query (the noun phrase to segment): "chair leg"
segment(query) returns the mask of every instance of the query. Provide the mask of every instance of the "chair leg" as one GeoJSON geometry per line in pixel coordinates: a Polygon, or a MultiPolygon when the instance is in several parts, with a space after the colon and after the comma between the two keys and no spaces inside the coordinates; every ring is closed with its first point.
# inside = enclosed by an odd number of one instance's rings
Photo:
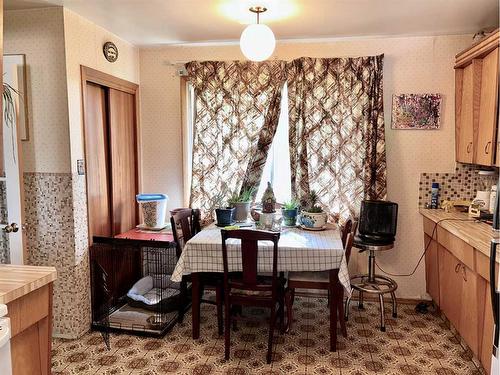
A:
{"type": "Polygon", "coordinates": [[[225,359],[229,361],[230,355],[230,343],[231,321],[231,308],[229,299],[227,295],[225,295],[225,306],[224,311],[225,315],[224,320],[224,330],[225,352],[225,359]]]}
{"type": "Polygon", "coordinates": [[[285,292],[285,302],[287,313],[287,318],[286,331],[288,332],[290,331],[292,327],[293,317],[293,309],[292,311],[293,303],[293,299],[292,295],[293,293],[293,289],[288,288],[285,292]]]}
{"type": "Polygon", "coordinates": [[[280,297],[278,314],[279,316],[279,333],[282,334],[285,332],[284,317],[285,311],[284,299],[284,295],[281,295],[280,297]]]}
{"type": "Polygon", "coordinates": [[[332,299],[330,302],[330,351],[336,352],[337,343],[337,323],[338,319],[337,315],[338,309],[338,304],[339,298],[337,285],[330,286],[330,294],[332,295],[332,299]]]}
{"type": "Polygon", "coordinates": [[[219,336],[222,336],[224,331],[223,326],[223,296],[223,290],[221,285],[217,285],[216,288],[216,299],[217,313],[218,333],[219,336]]]}
{"type": "Polygon", "coordinates": [[[184,279],[180,284],[180,299],[178,313],[178,322],[179,324],[183,322],[184,314],[186,308],[187,302],[187,283],[184,279]]]}
{"type": "Polygon", "coordinates": [[[276,308],[274,305],[271,309],[271,313],[269,329],[268,346],[267,354],[266,359],[267,359],[267,363],[270,364],[272,359],[273,339],[274,335],[274,331],[276,320],[276,308]]]}
{"type": "Polygon", "coordinates": [[[344,320],[347,321],[348,321],[349,313],[350,303],[352,296],[353,291],[351,291],[351,296],[348,296],[345,302],[344,316],[344,320]]]}
{"type": "Polygon", "coordinates": [[[347,338],[347,333],[346,322],[344,318],[344,303],[343,305],[344,297],[344,291],[341,285],[339,285],[340,290],[339,291],[339,300],[337,304],[338,306],[338,318],[340,321],[341,330],[343,337],[347,338]]]}

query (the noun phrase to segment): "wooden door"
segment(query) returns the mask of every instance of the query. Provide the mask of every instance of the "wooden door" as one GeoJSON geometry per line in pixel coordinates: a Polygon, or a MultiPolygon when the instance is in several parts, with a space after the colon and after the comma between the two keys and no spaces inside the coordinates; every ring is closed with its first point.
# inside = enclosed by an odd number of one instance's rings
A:
{"type": "Polygon", "coordinates": [[[457,161],[465,163],[472,163],[474,155],[473,108],[473,94],[474,90],[473,71],[474,71],[472,63],[463,69],[457,69],[456,74],[456,158],[457,161]]]}
{"type": "Polygon", "coordinates": [[[459,272],[462,279],[462,297],[460,305],[456,307],[460,312],[460,321],[458,329],[460,334],[474,354],[478,357],[481,341],[481,333],[483,324],[485,303],[484,288],[484,281],[477,274],[467,267],[462,264],[459,272]]]}
{"type": "Polygon", "coordinates": [[[480,93],[479,120],[477,140],[477,147],[475,147],[475,163],[482,165],[490,166],[494,164],[494,158],[496,143],[497,121],[498,85],[498,66],[499,50],[496,48],[482,59],[481,70],[480,93]]]}
{"type": "Polygon", "coordinates": [[[439,269],[438,250],[438,246],[436,242],[432,240],[428,235],[424,235],[425,244],[428,244],[430,240],[431,242],[425,255],[426,284],[426,289],[429,294],[432,298],[435,303],[439,306],[440,305],[439,290],[439,269]]]}
{"type": "Polygon", "coordinates": [[[90,240],[94,235],[105,236],[112,236],[110,204],[110,194],[111,190],[109,176],[108,128],[107,109],[107,95],[105,87],[93,83],[87,82],[85,90],[85,143],[86,157],[87,183],[89,234],[90,240]]]}
{"type": "Polygon", "coordinates": [[[459,330],[460,324],[461,312],[460,307],[461,305],[463,280],[460,270],[461,264],[457,258],[455,257],[442,246],[438,245],[439,271],[440,299],[440,306],[443,311],[455,328],[459,330]]]}
{"type": "Polygon", "coordinates": [[[109,124],[111,164],[113,232],[114,235],[127,231],[135,227],[138,223],[138,207],[136,201],[136,194],[138,193],[137,172],[137,145],[135,103],[135,96],[125,92],[110,88],[109,91],[109,124]]]}
{"type": "Polygon", "coordinates": [[[480,279],[483,281],[484,289],[484,319],[482,327],[481,338],[480,359],[483,366],[487,374],[490,374],[491,361],[492,355],[492,350],[494,330],[494,322],[491,298],[491,292],[489,283],[485,279],[480,279]]]}

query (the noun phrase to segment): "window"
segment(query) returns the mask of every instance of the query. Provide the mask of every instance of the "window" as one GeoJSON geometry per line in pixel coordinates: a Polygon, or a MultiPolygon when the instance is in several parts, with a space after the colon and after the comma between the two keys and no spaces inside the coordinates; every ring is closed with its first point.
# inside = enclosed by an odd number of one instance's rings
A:
{"type": "MultiPolygon", "coordinates": [[[[272,144],[269,150],[268,155],[256,196],[256,201],[259,202],[267,186],[267,182],[271,182],[277,201],[281,203],[291,200],[291,183],[290,160],[289,145],[288,102],[287,87],[285,83],[282,93],[280,116],[275,136],[272,144]]],[[[191,182],[191,174],[193,131],[193,125],[195,109],[194,90],[185,80],[182,85],[182,89],[181,96],[183,100],[182,109],[182,115],[184,124],[183,128],[184,170],[184,198],[186,206],[189,202],[189,198],[191,182]]]]}
{"type": "Polygon", "coordinates": [[[274,139],[268,155],[256,197],[259,202],[267,186],[267,182],[271,182],[277,201],[281,203],[291,200],[291,183],[290,160],[289,145],[288,102],[287,87],[285,83],[282,93],[280,116],[278,125],[274,139]]]}

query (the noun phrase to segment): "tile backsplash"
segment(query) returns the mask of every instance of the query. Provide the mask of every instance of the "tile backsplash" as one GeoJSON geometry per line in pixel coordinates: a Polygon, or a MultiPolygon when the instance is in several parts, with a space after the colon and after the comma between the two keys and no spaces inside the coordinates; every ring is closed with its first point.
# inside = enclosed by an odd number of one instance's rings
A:
{"type": "MultiPolygon", "coordinates": [[[[479,166],[457,163],[454,173],[421,173],[419,185],[419,207],[423,207],[431,201],[431,187],[433,182],[439,183],[440,188],[439,195],[439,201],[460,199],[467,200],[472,200],[475,196],[480,183],[480,177],[477,172],[482,169],[479,166]]],[[[493,179],[498,180],[498,173],[493,179]]]]}

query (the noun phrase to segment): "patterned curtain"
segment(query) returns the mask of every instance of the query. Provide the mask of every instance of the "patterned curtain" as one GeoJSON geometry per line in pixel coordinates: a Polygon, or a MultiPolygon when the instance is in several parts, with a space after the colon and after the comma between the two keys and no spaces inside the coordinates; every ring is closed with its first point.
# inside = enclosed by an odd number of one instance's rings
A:
{"type": "Polygon", "coordinates": [[[268,61],[260,63],[208,61],[187,63],[188,78],[195,90],[195,116],[193,138],[192,180],[191,187],[190,206],[202,209],[205,220],[213,217],[213,210],[221,203],[226,204],[228,197],[245,189],[258,187],[269,149],[277,127],[280,111],[281,91],[286,79],[285,61],[268,61]]]}
{"type": "Polygon", "coordinates": [[[290,143],[291,167],[293,196],[301,198],[313,190],[317,192],[323,206],[334,221],[357,213],[362,199],[386,199],[386,168],[382,81],[383,77],[383,55],[377,56],[354,58],[302,58],[291,61],[287,65],[288,76],[290,143]]]}

